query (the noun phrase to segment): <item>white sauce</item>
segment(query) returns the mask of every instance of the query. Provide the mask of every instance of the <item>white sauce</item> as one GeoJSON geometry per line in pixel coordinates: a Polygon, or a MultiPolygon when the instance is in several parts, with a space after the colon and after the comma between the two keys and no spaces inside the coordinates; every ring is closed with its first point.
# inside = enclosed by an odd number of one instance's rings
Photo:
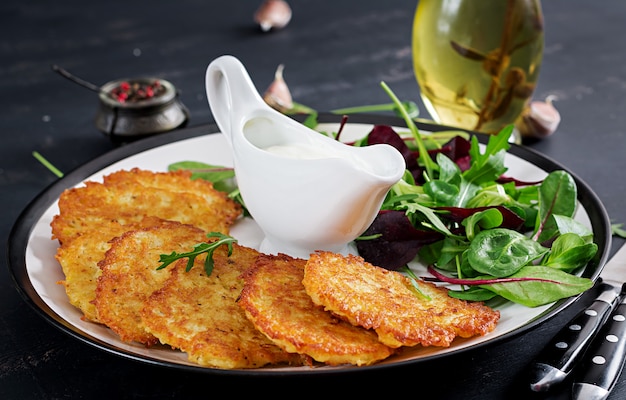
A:
{"type": "Polygon", "coordinates": [[[291,144],[267,146],[264,150],[276,155],[285,157],[296,160],[335,159],[343,159],[352,163],[356,168],[367,171],[371,171],[372,167],[363,159],[349,152],[343,152],[323,146],[317,146],[305,143],[291,143],[291,144]]]}

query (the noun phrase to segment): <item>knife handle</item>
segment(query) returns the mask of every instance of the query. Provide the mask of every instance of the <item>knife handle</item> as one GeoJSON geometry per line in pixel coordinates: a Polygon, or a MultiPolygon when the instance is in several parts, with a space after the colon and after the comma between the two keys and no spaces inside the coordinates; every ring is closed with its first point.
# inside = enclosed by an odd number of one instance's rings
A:
{"type": "Polygon", "coordinates": [[[543,392],[548,390],[553,386],[563,381],[573,369],[575,365],[581,358],[585,349],[607,318],[617,297],[612,286],[603,285],[604,291],[586,308],[580,312],[563,327],[553,338],[543,350],[531,369],[531,390],[538,392],[543,392]]]}
{"type": "Polygon", "coordinates": [[[585,361],[581,365],[583,377],[575,382],[573,386],[573,399],[606,399],[614,386],[623,368],[626,351],[626,300],[621,301],[603,327],[585,355],[585,361]]]}

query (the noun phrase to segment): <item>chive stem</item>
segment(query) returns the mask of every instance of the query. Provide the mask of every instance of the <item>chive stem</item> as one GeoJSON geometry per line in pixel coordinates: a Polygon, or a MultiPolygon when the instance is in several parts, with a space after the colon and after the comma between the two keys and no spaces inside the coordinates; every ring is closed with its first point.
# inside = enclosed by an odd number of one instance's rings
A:
{"type": "Polygon", "coordinates": [[[47,160],[38,152],[33,150],[32,154],[38,161],[59,178],[61,178],[65,175],[47,160]]]}
{"type": "Polygon", "coordinates": [[[414,122],[410,117],[401,102],[385,82],[384,81],[380,83],[384,90],[397,106],[402,116],[411,132],[412,133],[418,147],[419,154],[419,158],[422,162],[426,170],[429,179],[433,179],[434,175],[433,173],[437,166],[428,153],[418,129],[414,122]]]}
{"type": "Polygon", "coordinates": [[[380,111],[393,111],[396,107],[394,103],[388,103],[384,104],[370,105],[350,107],[333,110],[331,110],[331,113],[336,114],[345,114],[362,113],[380,111]]]}

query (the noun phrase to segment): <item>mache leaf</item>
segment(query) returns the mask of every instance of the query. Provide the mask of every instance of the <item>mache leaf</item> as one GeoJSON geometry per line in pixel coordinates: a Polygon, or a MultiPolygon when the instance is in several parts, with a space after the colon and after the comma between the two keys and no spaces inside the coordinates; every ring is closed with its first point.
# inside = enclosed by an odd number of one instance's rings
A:
{"type": "Polygon", "coordinates": [[[518,271],[532,261],[538,259],[550,250],[545,248],[535,241],[518,232],[509,229],[501,228],[480,231],[472,241],[468,250],[468,260],[473,269],[481,273],[490,275],[496,277],[508,277],[518,271]]]}

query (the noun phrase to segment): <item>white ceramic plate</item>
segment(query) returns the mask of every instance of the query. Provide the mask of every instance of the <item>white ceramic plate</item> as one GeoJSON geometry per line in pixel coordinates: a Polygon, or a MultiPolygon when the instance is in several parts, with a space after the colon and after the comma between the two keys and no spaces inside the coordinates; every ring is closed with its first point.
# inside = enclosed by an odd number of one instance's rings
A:
{"type": "MultiPolygon", "coordinates": [[[[169,164],[185,160],[200,161],[217,165],[232,166],[230,148],[222,134],[209,134],[209,129],[196,128],[173,134],[159,136],[124,146],[79,168],[47,189],[27,207],[14,226],[9,247],[10,267],[18,287],[28,302],[53,324],[79,339],[104,350],[142,361],[176,367],[197,369],[209,372],[217,370],[198,366],[187,361],[186,355],[178,351],[159,347],[147,348],[140,344],[124,343],[109,328],[82,320],[80,311],[70,305],[62,285],[56,283],[64,278],[62,270],[54,258],[58,242],[51,240],[50,222],[58,211],[57,200],[60,193],[67,188],[79,185],[86,180],[100,181],[103,175],[122,169],[139,168],[156,171],[166,171],[169,164]]],[[[419,347],[412,348],[373,366],[365,367],[340,366],[336,367],[282,367],[227,371],[234,374],[303,374],[350,371],[425,361],[496,341],[524,331],[545,320],[573,302],[574,297],[546,306],[530,308],[512,303],[503,303],[494,305],[501,313],[501,318],[495,330],[485,336],[468,339],[457,339],[450,348],[419,347]]],[[[610,248],[610,223],[602,204],[587,186],[575,177],[578,185],[580,206],[576,218],[593,229],[600,250],[595,260],[586,267],[582,274],[593,279],[597,278],[610,248]]],[[[507,175],[529,181],[541,180],[550,171],[565,168],[529,149],[514,145],[506,158],[507,175]]],[[[361,116],[362,123],[349,123],[342,133],[342,139],[348,141],[367,135],[373,124],[402,124],[399,119],[361,116]]],[[[253,220],[247,218],[239,221],[232,228],[231,233],[242,245],[257,248],[263,236],[253,220]]],[[[337,123],[321,123],[319,130],[336,131],[337,123]]],[[[420,124],[421,130],[437,130],[442,128],[420,124]]],[[[419,270],[421,266],[411,265],[419,270]]],[[[329,120],[338,120],[327,116],[329,120]]],[[[396,128],[401,131],[407,128],[396,128]]]]}

